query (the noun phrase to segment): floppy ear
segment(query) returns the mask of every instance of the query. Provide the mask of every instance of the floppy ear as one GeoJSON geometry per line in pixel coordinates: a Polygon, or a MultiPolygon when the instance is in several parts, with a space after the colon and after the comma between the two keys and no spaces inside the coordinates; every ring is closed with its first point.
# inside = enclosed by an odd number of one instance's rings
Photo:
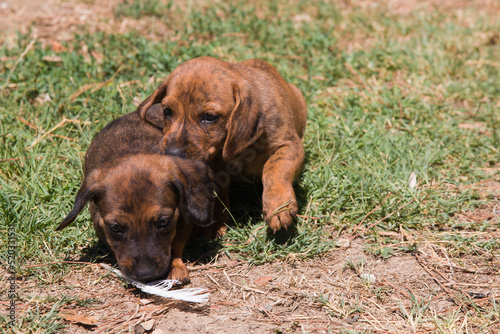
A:
{"type": "Polygon", "coordinates": [[[246,82],[240,81],[239,85],[234,83],[233,88],[233,92],[236,102],[229,123],[228,131],[222,154],[225,161],[229,160],[254,143],[263,132],[261,109],[258,99],[252,96],[250,88],[246,82]]]}
{"type": "Polygon", "coordinates": [[[216,187],[211,169],[201,161],[178,159],[177,164],[185,180],[178,179],[173,183],[179,193],[181,206],[180,208],[181,214],[194,224],[204,227],[213,223],[213,211],[215,200],[215,191],[216,187]]]}
{"type": "Polygon", "coordinates": [[[168,82],[168,78],[156,89],[154,93],[144,100],[138,107],[137,112],[140,118],[154,126],[158,126],[147,117],[147,113],[150,111],[154,111],[154,108],[157,108],[156,104],[162,101],[166,94],[168,82]]]}
{"type": "Polygon", "coordinates": [[[63,229],[73,222],[87,204],[89,200],[93,199],[97,194],[97,185],[92,185],[91,187],[92,182],[87,181],[94,178],[85,178],[76,196],[74,206],[70,213],[63,220],[55,230],[58,231],[63,229]]]}
{"type": "Polygon", "coordinates": [[[145,121],[150,124],[154,126],[160,130],[162,130],[164,125],[163,109],[161,105],[161,103],[155,103],[148,109],[147,110],[145,116],[145,121]]]}

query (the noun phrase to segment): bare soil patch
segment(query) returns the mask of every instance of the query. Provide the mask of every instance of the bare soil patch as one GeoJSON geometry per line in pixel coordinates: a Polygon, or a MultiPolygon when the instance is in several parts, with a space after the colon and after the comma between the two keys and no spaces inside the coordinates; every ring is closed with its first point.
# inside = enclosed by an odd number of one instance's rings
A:
{"type": "MultiPolygon", "coordinates": [[[[408,333],[434,331],[436,327],[433,323],[423,321],[424,313],[447,316],[454,311],[475,312],[470,300],[480,307],[500,296],[500,277],[493,268],[498,268],[499,258],[488,259],[477,254],[457,259],[447,257],[439,245],[422,238],[423,242],[417,253],[400,255],[385,259],[369,256],[363,251],[364,243],[355,239],[349,247],[337,248],[318,258],[304,261],[280,261],[258,266],[250,266],[245,262],[221,256],[212,263],[191,266],[192,287],[205,287],[211,291],[210,303],[204,304],[190,304],[147,295],[123,283],[113,274],[107,275],[107,270],[96,264],[81,265],[49,289],[38,290],[36,279],[28,279],[22,283],[23,302],[19,306],[20,312],[25,313],[35,308],[42,308],[48,313],[54,305],[46,300],[53,298],[54,302],[64,296],[75,300],[59,311],[59,315],[67,322],[69,332],[84,333],[90,330],[95,333],[129,331],[145,333],[144,327],[155,333],[177,332],[182,333],[241,333],[338,332],[342,330],[370,330],[378,332],[408,333]]],[[[500,325],[488,328],[489,333],[499,332],[500,325]]],[[[479,324],[468,324],[469,328],[478,329],[479,324]]],[[[459,317],[462,322],[467,318],[459,317]]]]}

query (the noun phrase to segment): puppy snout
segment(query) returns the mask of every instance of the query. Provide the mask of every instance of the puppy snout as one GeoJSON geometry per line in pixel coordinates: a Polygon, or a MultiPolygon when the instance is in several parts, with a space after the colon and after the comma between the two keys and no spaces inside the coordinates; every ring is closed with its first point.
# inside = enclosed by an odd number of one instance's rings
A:
{"type": "Polygon", "coordinates": [[[170,146],[165,149],[165,154],[167,155],[179,157],[184,158],[186,157],[186,153],[185,149],[182,148],[177,146],[170,146]]]}
{"type": "Polygon", "coordinates": [[[139,269],[136,269],[135,272],[136,279],[143,282],[153,281],[153,280],[157,279],[155,270],[150,268],[143,268],[139,269]]]}
{"type": "Polygon", "coordinates": [[[137,257],[134,261],[135,265],[132,269],[130,277],[143,282],[147,282],[157,280],[163,278],[165,272],[159,271],[157,265],[153,259],[143,259],[145,258],[137,259],[137,257]]]}

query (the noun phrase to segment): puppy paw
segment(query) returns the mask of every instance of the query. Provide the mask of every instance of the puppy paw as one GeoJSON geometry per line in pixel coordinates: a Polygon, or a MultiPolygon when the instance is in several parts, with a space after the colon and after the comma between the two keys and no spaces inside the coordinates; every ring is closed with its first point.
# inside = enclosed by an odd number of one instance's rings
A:
{"type": "Polygon", "coordinates": [[[188,284],[190,281],[189,272],[185,265],[184,264],[180,259],[177,259],[173,261],[171,270],[168,276],[168,279],[176,280],[180,281],[183,285],[188,284]],[[180,260],[181,261],[176,261],[176,260],[180,260]],[[178,263],[181,262],[180,264],[178,263]]]}
{"type": "Polygon", "coordinates": [[[283,192],[279,195],[273,196],[263,196],[263,215],[265,220],[270,228],[275,233],[282,228],[287,229],[292,223],[296,216],[298,209],[295,195],[292,190],[291,192],[283,192]]]}
{"type": "Polygon", "coordinates": [[[225,235],[227,233],[227,229],[228,229],[226,225],[222,225],[218,227],[215,232],[215,238],[218,239],[222,239],[225,235]]]}
{"type": "Polygon", "coordinates": [[[200,235],[204,238],[208,240],[217,239],[222,239],[225,235],[227,232],[227,227],[224,223],[216,222],[210,226],[202,229],[200,235]]]}

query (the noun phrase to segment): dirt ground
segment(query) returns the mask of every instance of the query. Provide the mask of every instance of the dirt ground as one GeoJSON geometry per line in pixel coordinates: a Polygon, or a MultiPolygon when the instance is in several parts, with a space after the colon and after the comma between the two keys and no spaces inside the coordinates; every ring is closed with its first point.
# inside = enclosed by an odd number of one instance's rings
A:
{"type": "MultiPolygon", "coordinates": [[[[211,292],[210,301],[201,305],[172,301],[144,294],[126,285],[114,274],[106,275],[108,271],[97,264],[78,266],[59,283],[41,291],[36,281],[31,279],[26,281],[22,291],[24,296],[35,296],[39,299],[51,296],[69,295],[80,300],[89,300],[91,305],[71,307],[58,313],[67,321],[69,332],[78,333],[95,332],[122,332],[147,333],[289,333],[293,332],[312,333],[325,333],[351,330],[387,333],[411,333],[436,332],[432,322],[419,322],[421,316],[429,310],[438,317],[463,307],[473,311],[464,295],[472,296],[477,305],[487,304],[500,296],[500,276],[489,268],[498,267],[498,258],[485,259],[481,256],[468,256],[459,260],[446,257],[446,253],[438,243],[419,244],[419,253],[395,256],[386,260],[369,256],[363,252],[364,244],[358,238],[350,242],[345,238],[345,244],[320,257],[304,261],[294,261],[293,256],[286,260],[253,267],[242,261],[221,256],[210,263],[190,266],[192,279],[190,287],[205,287],[211,292]],[[405,311],[409,314],[415,313],[413,318],[403,316],[405,311]]],[[[486,215],[499,214],[492,205],[479,212],[465,214],[458,219],[483,219],[486,215]]],[[[28,299],[21,307],[21,313],[38,306],[42,313],[50,311],[52,305],[38,305],[28,299]]],[[[423,235],[401,236],[401,240],[415,239],[430,240],[423,235]]],[[[500,233],[481,236],[487,240],[500,237],[500,233]]],[[[488,333],[498,333],[500,324],[490,327],[488,333]]]]}
{"type": "MultiPolygon", "coordinates": [[[[429,237],[425,231],[408,235],[403,230],[400,234],[391,232],[404,243],[414,243],[419,245],[417,254],[397,255],[386,260],[370,256],[363,252],[366,245],[358,237],[349,242],[349,235],[342,236],[341,246],[315,259],[299,261],[291,256],[286,260],[253,267],[242,261],[222,255],[209,264],[195,265],[191,268],[192,278],[191,287],[205,287],[211,291],[210,303],[198,305],[161,299],[145,295],[125,285],[114,275],[103,275],[108,271],[97,264],[80,265],[60,283],[40,292],[36,279],[29,279],[23,282],[22,295],[41,297],[68,294],[81,299],[92,298],[91,305],[73,308],[60,313],[68,325],[68,331],[73,333],[130,331],[136,333],[264,333],[366,331],[396,333],[434,332],[436,327],[432,321],[421,321],[422,314],[429,311],[438,319],[440,315],[447,315],[460,308],[474,312],[468,300],[459,296],[469,295],[479,305],[487,305],[495,297],[500,297],[500,275],[489,268],[498,268],[499,257],[488,257],[483,254],[471,254],[459,259],[451,257],[440,243],[429,237]]],[[[157,38],[154,32],[147,29],[147,23],[125,18],[119,20],[114,17],[112,9],[120,1],[2,0],[0,4],[0,42],[13,43],[16,29],[25,32],[31,30],[35,37],[56,49],[60,42],[71,39],[73,34],[83,25],[90,31],[126,31],[130,29],[145,29],[152,39],[157,38]]],[[[484,189],[495,194],[496,200],[476,212],[465,212],[455,218],[464,221],[486,221],[496,219],[500,214],[500,183],[493,182],[484,189]]],[[[423,4],[416,1],[391,1],[392,10],[403,15],[423,4]]],[[[20,313],[37,308],[42,312],[49,312],[52,305],[38,305],[27,297],[20,307],[20,313]]],[[[487,241],[500,238],[500,231],[490,232],[475,232],[478,239],[487,241]]],[[[450,321],[458,329],[467,325],[467,317],[461,317],[459,321],[450,321]]],[[[500,330],[500,319],[497,324],[486,331],[497,334],[500,330]]],[[[481,1],[486,11],[495,1],[481,1]]],[[[457,7],[466,6],[467,2],[452,2],[457,7]]],[[[4,269],[0,269],[0,277],[6,277],[4,269]]],[[[451,2],[441,1],[445,6],[451,2]]]]}

